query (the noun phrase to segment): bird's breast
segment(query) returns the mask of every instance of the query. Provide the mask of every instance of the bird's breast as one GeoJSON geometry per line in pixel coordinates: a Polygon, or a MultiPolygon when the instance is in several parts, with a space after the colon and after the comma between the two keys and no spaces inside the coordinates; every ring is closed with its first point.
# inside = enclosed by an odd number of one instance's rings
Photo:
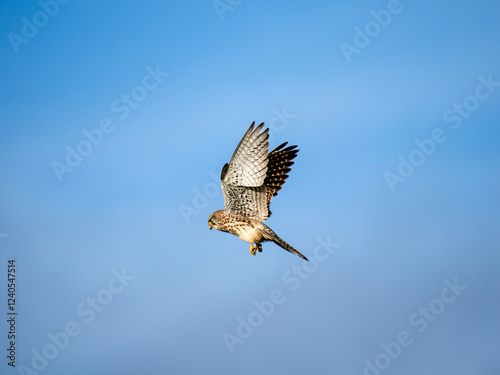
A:
{"type": "Polygon", "coordinates": [[[251,243],[258,243],[262,241],[262,235],[260,231],[252,226],[253,225],[242,225],[237,228],[237,233],[238,237],[244,241],[251,243]]]}

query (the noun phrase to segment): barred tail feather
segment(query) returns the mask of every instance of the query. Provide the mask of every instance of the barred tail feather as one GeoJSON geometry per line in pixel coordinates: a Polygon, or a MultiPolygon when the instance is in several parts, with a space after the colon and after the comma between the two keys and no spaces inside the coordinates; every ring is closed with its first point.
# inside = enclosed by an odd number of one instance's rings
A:
{"type": "Polygon", "coordinates": [[[298,251],[279,237],[273,230],[266,225],[262,223],[259,223],[259,229],[263,236],[265,241],[271,241],[273,242],[284,249],[302,258],[307,261],[308,261],[308,259],[298,251]]]}
{"type": "Polygon", "coordinates": [[[287,243],[277,236],[275,238],[271,239],[271,240],[279,246],[288,251],[304,259],[304,260],[308,261],[307,257],[306,257],[287,243]]]}

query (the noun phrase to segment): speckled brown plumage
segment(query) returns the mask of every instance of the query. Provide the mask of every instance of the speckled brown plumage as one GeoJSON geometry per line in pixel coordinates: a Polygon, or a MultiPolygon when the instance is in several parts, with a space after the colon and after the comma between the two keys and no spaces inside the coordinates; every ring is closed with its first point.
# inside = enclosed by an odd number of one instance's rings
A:
{"type": "Polygon", "coordinates": [[[221,184],[224,196],[225,209],[213,212],[208,221],[210,229],[214,228],[237,236],[244,241],[251,243],[250,251],[255,256],[255,250],[262,251],[262,242],[271,241],[288,251],[297,255],[306,260],[308,259],[279,237],[276,233],[263,223],[271,214],[269,207],[272,199],[282,188],[286,180],[299,150],[294,146],[285,147],[286,142],[277,147],[269,154],[268,149],[269,128],[262,131],[265,123],[262,123],[254,129],[255,121],[249,128],[236,148],[229,163],[225,164],[221,172],[221,184]]]}
{"type": "MultiPolygon", "coordinates": [[[[299,150],[294,145],[283,149],[287,144],[286,142],[275,148],[269,155],[268,160],[268,168],[264,182],[264,185],[268,188],[266,201],[269,207],[272,198],[278,194],[288,177],[288,173],[291,171],[291,167],[294,163],[292,160],[296,157],[299,150]]],[[[269,210],[269,216],[272,214],[269,210]]]]}

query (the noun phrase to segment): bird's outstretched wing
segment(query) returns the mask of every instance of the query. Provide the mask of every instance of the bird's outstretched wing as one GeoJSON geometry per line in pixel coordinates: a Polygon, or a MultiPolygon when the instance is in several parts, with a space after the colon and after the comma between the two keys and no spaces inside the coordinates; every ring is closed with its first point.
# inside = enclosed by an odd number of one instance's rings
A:
{"type": "Polygon", "coordinates": [[[271,216],[270,205],[272,197],[276,196],[283,186],[294,163],[292,160],[297,156],[298,151],[297,146],[286,146],[287,142],[278,146],[269,154],[268,149],[269,128],[262,131],[264,123],[262,123],[254,129],[255,122],[253,122],[236,148],[230,161],[224,165],[221,174],[221,182],[225,203],[225,211],[238,214],[261,221],[265,220],[271,216]]]}
{"type": "Polygon", "coordinates": [[[269,152],[268,151],[268,133],[268,129],[262,130],[264,123],[262,123],[254,129],[255,122],[253,122],[236,148],[229,163],[225,164],[221,173],[221,182],[225,203],[225,210],[229,212],[262,221],[269,217],[269,212],[267,200],[267,189],[264,183],[267,177],[269,152]]]}
{"type": "MultiPolygon", "coordinates": [[[[287,145],[287,141],[274,149],[268,156],[268,167],[264,184],[267,188],[267,199],[268,211],[272,197],[276,196],[288,178],[288,174],[291,170],[291,166],[295,163],[292,160],[297,156],[298,150],[296,145],[283,148],[287,145]]],[[[269,210],[269,216],[272,214],[269,210]]]]}

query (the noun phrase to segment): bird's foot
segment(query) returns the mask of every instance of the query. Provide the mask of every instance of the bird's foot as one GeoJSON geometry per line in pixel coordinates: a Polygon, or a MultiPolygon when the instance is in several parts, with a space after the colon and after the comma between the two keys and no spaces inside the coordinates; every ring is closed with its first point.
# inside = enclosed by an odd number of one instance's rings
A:
{"type": "Polygon", "coordinates": [[[257,247],[255,247],[253,243],[252,243],[250,247],[250,253],[254,256],[256,255],[256,251],[257,247]]]}
{"type": "Polygon", "coordinates": [[[256,249],[258,252],[262,252],[262,244],[258,243],[257,242],[254,246],[253,242],[250,247],[250,252],[254,257],[256,254],[256,249]]]}

